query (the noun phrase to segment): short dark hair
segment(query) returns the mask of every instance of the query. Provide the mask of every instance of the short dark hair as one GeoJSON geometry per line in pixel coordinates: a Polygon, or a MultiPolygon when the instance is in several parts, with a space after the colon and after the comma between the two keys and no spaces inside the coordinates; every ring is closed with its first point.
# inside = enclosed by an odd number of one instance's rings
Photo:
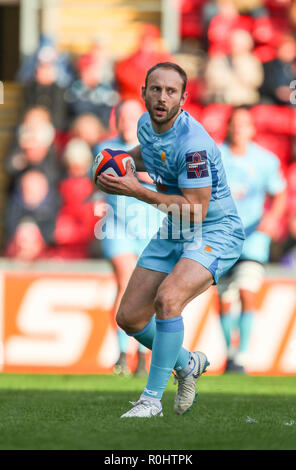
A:
{"type": "Polygon", "coordinates": [[[245,110],[243,111],[251,112],[252,107],[250,105],[244,104],[239,105],[233,106],[230,112],[227,125],[229,126],[235,113],[238,111],[245,110]]]}
{"type": "Polygon", "coordinates": [[[231,140],[230,131],[230,126],[233,119],[233,117],[235,114],[237,112],[242,110],[251,113],[252,107],[251,105],[243,104],[239,105],[233,106],[230,112],[227,123],[227,130],[225,139],[228,144],[231,140]]]}
{"type": "Polygon", "coordinates": [[[148,80],[149,77],[152,72],[157,69],[161,68],[172,69],[176,71],[179,74],[183,81],[182,92],[183,94],[185,90],[187,83],[187,75],[185,71],[177,64],[172,62],[161,62],[163,63],[158,63],[149,69],[147,72],[145,80],[145,88],[147,88],[148,80]]]}

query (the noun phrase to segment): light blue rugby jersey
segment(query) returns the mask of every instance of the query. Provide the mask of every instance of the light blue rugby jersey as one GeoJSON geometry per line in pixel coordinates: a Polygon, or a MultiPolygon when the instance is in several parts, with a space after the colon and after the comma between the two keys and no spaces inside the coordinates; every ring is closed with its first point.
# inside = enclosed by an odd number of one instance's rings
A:
{"type": "Polygon", "coordinates": [[[270,246],[271,238],[266,234],[257,230],[259,224],[264,213],[264,205],[267,193],[273,196],[285,188],[285,181],[281,175],[280,168],[280,163],[277,157],[273,154],[255,143],[251,142],[248,146],[245,154],[240,157],[233,155],[227,143],[221,145],[222,158],[232,194],[245,229],[246,238],[241,255],[241,259],[254,260],[265,264],[269,258],[270,246]]]}
{"type": "MultiPolygon", "coordinates": [[[[182,110],[171,128],[166,133],[159,134],[154,131],[150,119],[149,112],[142,115],[138,123],[138,139],[141,145],[141,151],[144,163],[147,171],[156,184],[157,190],[166,194],[182,194],[181,188],[200,188],[212,186],[212,192],[207,214],[202,224],[202,233],[223,230],[239,238],[244,239],[244,231],[228,186],[220,152],[214,141],[205,130],[202,125],[186,112],[182,110]]],[[[167,218],[168,227],[172,225],[171,215],[167,218]]],[[[180,233],[180,242],[183,238],[180,233]]]]}
{"type": "Polygon", "coordinates": [[[285,188],[285,181],[282,176],[280,170],[280,163],[278,159],[275,155],[253,142],[250,142],[244,155],[240,157],[233,155],[227,143],[225,143],[220,146],[224,166],[231,191],[233,197],[237,207],[238,213],[241,218],[245,228],[246,236],[248,236],[255,231],[264,213],[264,205],[267,193],[273,196],[285,188]]]}

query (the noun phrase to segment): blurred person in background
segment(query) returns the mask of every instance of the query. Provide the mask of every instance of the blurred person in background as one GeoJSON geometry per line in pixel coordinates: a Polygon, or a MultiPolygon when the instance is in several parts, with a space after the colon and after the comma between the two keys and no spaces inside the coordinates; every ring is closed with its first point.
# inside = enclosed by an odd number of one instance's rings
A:
{"type": "Polygon", "coordinates": [[[232,0],[214,0],[216,1],[205,2],[202,12],[203,16],[204,46],[210,56],[219,54],[226,55],[229,53],[229,37],[233,30],[238,29],[239,17],[239,13],[237,8],[232,0]]]}
{"type": "Polygon", "coordinates": [[[45,47],[40,49],[37,58],[36,65],[34,71],[34,75],[31,81],[25,84],[24,91],[24,103],[25,109],[34,106],[42,106],[47,108],[50,112],[53,124],[58,129],[65,129],[68,124],[67,106],[64,99],[65,87],[58,85],[58,74],[57,51],[52,47],[45,47]]]}
{"type": "Polygon", "coordinates": [[[289,3],[288,17],[291,25],[291,27],[295,32],[296,28],[296,2],[295,0],[291,0],[289,3]]]}
{"type": "Polygon", "coordinates": [[[287,211],[287,229],[288,233],[287,238],[283,244],[282,251],[283,249],[283,255],[281,260],[281,264],[290,268],[296,268],[296,161],[290,166],[287,178],[288,204],[287,211]]]}
{"type": "Polygon", "coordinates": [[[50,111],[46,107],[39,105],[38,105],[27,109],[23,117],[22,124],[24,124],[30,126],[37,126],[41,124],[39,123],[48,123],[53,127],[54,127],[52,122],[51,117],[50,111]]]}
{"type": "Polygon", "coordinates": [[[15,148],[8,157],[6,165],[8,173],[11,178],[11,187],[13,188],[17,183],[19,177],[25,172],[30,169],[35,169],[40,170],[46,174],[51,184],[56,184],[62,175],[62,169],[57,159],[54,146],[55,130],[47,112],[43,107],[36,107],[27,111],[22,122],[17,130],[17,142],[15,148]]]}
{"type": "Polygon", "coordinates": [[[103,126],[107,129],[109,126],[110,115],[113,107],[118,101],[119,97],[117,92],[114,87],[113,81],[110,78],[109,70],[105,72],[104,64],[96,54],[88,53],[78,58],[76,65],[78,73],[78,79],[74,81],[66,91],[64,96],[67,103],[70,116],[73,119],[82,114],[91,113],[99,118],[103,126]]]}
{"type": "Polygon", "coordinates": [[[70,58],[70,53],[66,51],[59,51],[52,38],[49,36],[42,34],[40,36],[39,44],[36,50],[33,54],[22,57],[20,69],[18,70],[16,79],[23,84],[31,83],[34,79],[36,67],[40,59],[42,60],[47,59],[54,60],[57,66],[58,72],[56,82],[60,87],[67,87],[72,81],[74,77],[74,73],[70,58]]]}
{"type": "Polygon", "coordinates": [[[14,139],[11,147],[15,150],[19,150],[20,147],[19,142],[19,137],[22,126],[26,126],[29,128],[38,128],[42,124],[49,124],[49,126],[55,135],[55,130],[53,125],[51,119],[50,111],[46,108],[42,106],[34,106],[27,109],[23,115],[18,125],[15,130],[15,134],[14,139]]]}
{"type": "Polygon", "coordinates": [[[291,82],[296,79],[296,42],[293,36],[285,35],[281,39],[277,49],[277,57],[270,61],[264,63],[264,79],[260,91],[263,104],[264,103],[270,104],[291,105],[290,101],[292,90],[290,87],[291,82]]]}
{"type": "Polygon", "coordinates": [[[115,76],[121,99],[134,99],[141,100],[141,85],[144,83],[147,69],[160,62],[175,62],[175,60],[167,49],[161,37],[160,31],[157,26],[150,24],[145,24],[139,39],[138,49],[130,56],[119,61],[115,65],[115,76]]]}
{"type": "Polygon", "coordinates": [[[246,236],[241,257],[227,275],[221,278],[217,286],[220,300],[220,318],[227,349],[227,358],[226,371],[244,372],[247,361],[248,349],[254,315],[257,305],[257,295],[264,278],[264,265],[269,259],[270,240],[276,236],[278,224],[286,211],[286,184],[281,174],[279,160],[275,155],[256,144],[252,140],[255,134],[255,129],[250,110],[242,107],[233,110],[228,126],[228,134],[227,139],[220,147],[223,163],[232,195],[236,203],[239,215],[244,225],[246,236]],[[237,351],[232,349],[232,332],[238,329],[240,341],[237,351]],[[267,194],[273,198],[268,212],[263,210],[267,194]],[[239,317],[233,315],[233,311],[240,302],[239,317]]]}
{"type": "Polygon", "coordinates": [[[24,262],[33,262],[40,259],[47,258],[48,246],[46,243],[38,226],[34,220],[28,217],[24,217],[18,224],[14,235],[7,245],[4,253],[5,257],[12,258],[24,262]]]}
{"type": "Polygon", "coordinates": [[[77,117],[72,124],[69,133],[71,137],[75,137],[82,140],[88,144],[92,150],[98,143],[107,138],[108,132],[104,126],[99,118],[93,114],[89,113],[84,113],[77,117]]]}
{"type": "Polygon", "coordinates": [[[31,170],[27,171],[21,176],[15,189],[7,205],[5,221],[5,227],[7,242],[15,242],[14,237],[19,235],[19,226],[25,217],[33,220],[39,229],[45,244],[50,245],[54,244],[54,234],[57,214],[60,204],[60,199],[55,189],[50,184],[45,174],[38,170],[31,170]]]}
{"type": "MultiPolygon", "coordinates": [[[[106,199],[102,209],[105,214],[105,223],[108,224],[108,218],[115,214],[117,230],[117,238],[104,238],[102,241],[102,248],[104,256],[109,259],[113,267],[118,286],[117,296],[115,302],[112,321],[116,329],[120,354],[119,358],[114,367],[115,374],[129,374],[129,369],[127,365],[126,355],[128,348],[129,338],[127,334],[115,324],[115,318],[122,296],[125,290],[130,277],[136,265],[137,259],[149,241],[149,234],[147,234],[147,223],[151,224],[150,231],[154,233],[158,230],[159,210],[152,208],[150,210],[148,205],[133,198],[103,193],[106,199]],[[127,234],[127,228],[130,221],[129,210],[133,207],[137,207],[138,221],[138,227],[142,227],[143,233],[139,234],[136,232],[127,234]],[[119,200],[124,204],[125,210],[124,215],[120,209],[119,200]],[[108,212],[109,205],[113,210],[108,212]],[[152,214],[153,219],[148,216],[152,214]]],[[[118,136],[100,143],[96,148],[96,154],[105,148],[118,149],[127,151],[137,145],[137,123],[144,110],[142,104],[137,100],[123,100],[116,106],[116,123],[118,132],[118,136]]],[[[135,375],[142,375],[147,374],[145,359],[146,348],[139,343],[138,350],[138,360],[135,375]]],[[[140,181],[150,189],[154,189],[153,182],[146,172],[139,172],[137,174],[140,181]]]]}
{"type": "Polygon", "coordinates": [[[92,153],[90,148],[85,141],[77,138],[72,138],[68,143],[65,148],[63,156],[63,160],[66,170],[66,176],[61,182],[59,186],[59,192],[61,199],[61,207],[58,213],[57,217],[55,233],[56,253],[56,257],[71,259],[86,259],[90,257],[90,247],[94,237],[94,227],[97,220],[94,214],[94,208],[92,200],[90,198],[93,192],[93,185],[88,173],[92,160],[92,153]]]}
{"type": "Polygon", "coordinates": [[[259,95],[258,90],[263,80],[263,67],[259,60],[254,56],[252,52],[254,44],[252,37],[247,31],[239,29],[232,32],[230,36],[230,54],[213,56],[209,58],[205,73],[206,87],[205,98],[207,102],[227,103],[233,106],[246,105],[252,105],[257,103],[259,99],[259,95]]]}

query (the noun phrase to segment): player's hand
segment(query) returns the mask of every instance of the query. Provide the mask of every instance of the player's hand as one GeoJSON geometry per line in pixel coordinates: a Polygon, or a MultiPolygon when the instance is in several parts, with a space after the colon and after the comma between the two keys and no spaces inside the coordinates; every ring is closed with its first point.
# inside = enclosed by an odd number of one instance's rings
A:
{"type": "Polygon", "coordinates": [[[134,197],[136,197],[141,185],[136,177],[133,172],[131,166],[131,164],[128,160],[126,167],[126,174],[121,177],[116,177],[110,176],[103,174],[99,175],[96,182],[97,186],[103,191],[110,194],[124,195],[134,197]]]}
{"type": "Polygon", "coordinates": [[[101,219],[105,217],[107,213],[108,208],[108,204],[104,201],[100,200],[98,201],[96,201],[94,205],[94,213],[97,217],[101,219]]]}

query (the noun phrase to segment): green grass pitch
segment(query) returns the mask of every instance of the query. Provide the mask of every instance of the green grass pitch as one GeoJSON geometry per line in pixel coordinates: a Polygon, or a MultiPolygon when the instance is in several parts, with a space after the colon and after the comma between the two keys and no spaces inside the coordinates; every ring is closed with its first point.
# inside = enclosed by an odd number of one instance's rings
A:
{"type": "Polygon", "coordinates": [[[232,449],[296,449],[296,377],[257,377],[226,374],[219,376],[203,375],[198,384],[198,401],[185,416],[176,416],[173,411],[173,402],[176,389],[171,378],[163,398],[164,418],[138,419],[120,419],[120,415],[129,409],[129,400],[137,400],[146,382],[145,379],[130,377],[118,377],[102,375],[46,375],[0,374],[0,449],[53,449],[154,450],[232,449]]]}

